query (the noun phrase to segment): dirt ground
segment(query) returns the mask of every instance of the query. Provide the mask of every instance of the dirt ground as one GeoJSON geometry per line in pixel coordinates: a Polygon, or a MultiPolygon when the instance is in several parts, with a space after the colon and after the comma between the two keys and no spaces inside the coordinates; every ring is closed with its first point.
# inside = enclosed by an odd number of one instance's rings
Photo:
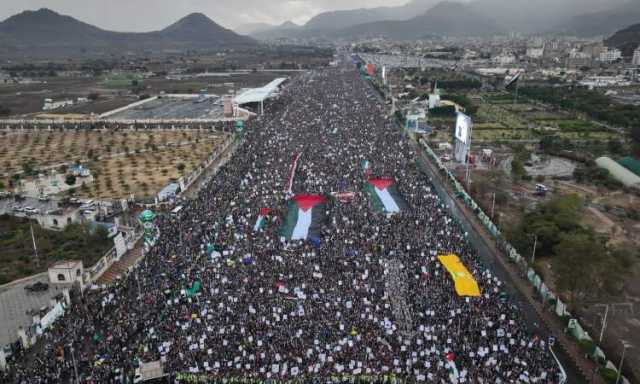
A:
{"type": "MultiPolygon", "coordinates": [[[[70,99],[75,100],[80,97],[86,98],[91,93],[99,94],[99,100],[52,111],[54,113],[65,113],[100,114],[126,105],[138,100],[138,96],[131,93],[131,87],[110,87],[108,82],[103,81],[107,75],[98,77],[80,77],[76,78],[62,77],[48,77],[37,79],[38,83],[28,84],[0,84],[0,104],[9,108],[13,116],[30,116],[34,114],[41,113],[45,98],[50,98],[56,101],[70,99]]],[[[182,93],[199,93],[203,88],[209,93],[222,95],[229,93],[238,93],[244,88],[263,86],[275,78],[292,76],[294,72],[250,72],[226,76],[197,77],[181,80],[169,80],[163,77],[155,77],[141,80],[139,94],[182,93]]]]}
{"type": "Polygon", "coordinates": [[[98,162],[95,167],[96,175],[94,183],[80,189],[79,194],[86,197],[104,199],[116,199],[133,194],[137,197],[147,197],[155,195],[172,180],[176,180],[182,176],[187,175],[200,165],[211,153],[215,148],[222,144],[226,136],[218,135],[212,135],[201,139],[198,143],[192,142],[167,149],[111,158],[98,162]],[[180,164],[185,165],[182,170],[177,169],[180,164]]]}
{"type": "Polygon", "coordinates": [[[227,136],[217,132],[194,130],[141,130],[137,131],[123,130],[109,130],[81,131],[70,130],[66,131],[44,131],[36,133],[4,132],[0,144],[0,168],[4,174],[0,178],[8,186],[8,176],[24,171],[26,164],[41,171],[59,167],[64,164],[69,165],[79,161],[92,171],[95,177],[94,183],[79,189],[80,194],[92,197],[121,197],[133,193],[140,196],[154,195],[172,178],[176,179],[197,167],[227,136]],[[185,165],[181,171],[177,168],[179,164],[185,165]]]}

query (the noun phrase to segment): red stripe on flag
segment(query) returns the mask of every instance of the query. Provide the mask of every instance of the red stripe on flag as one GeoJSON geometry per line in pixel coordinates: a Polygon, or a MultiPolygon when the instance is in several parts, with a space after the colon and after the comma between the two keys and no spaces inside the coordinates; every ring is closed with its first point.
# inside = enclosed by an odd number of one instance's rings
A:
{"type": "Polygon", "coordinates": [[[259,212],[259,216],[267,216],[271,211],[271,209],[269,208],[261,208],[259,212]]]}
{"type": "Polygon", "coordinates": [[[293,197],[293,199],[296,203],[299,209],[305,212],[319,204],[326,202],[326,198],[320,195],[316,195],[298,194],[293,197]]]}
{"type": "Polygon", "coordinates": [[[380,190],[384,190],[385,189],[391,185],[395,184],[395,180],[390,178],[379,178],[377,179],[369,179],[368,182],[375,187],[380,190]]]}

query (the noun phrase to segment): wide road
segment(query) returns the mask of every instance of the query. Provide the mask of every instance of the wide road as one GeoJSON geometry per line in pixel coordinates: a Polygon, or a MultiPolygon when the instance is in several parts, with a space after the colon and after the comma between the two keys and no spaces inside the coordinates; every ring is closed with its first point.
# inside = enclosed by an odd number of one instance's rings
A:
{"type": "Polygon", "coordinates": [[[106,382],[134,369],[134,362],[163,360],[164,370],[182,382],[214,382],[220,378],[243,378],[329,381],[332,376],[343,379],[392,377],[407,381],[488,383],[521,381],[556,382],[558,369],[546,346],[546,336],[527,327],[526,313],[499,298],[506,284],[483,261],[476,248],[450,213],[416,160],[416,149],[386,116],[385,106],[348,61],[338,67],[304,74],[295,78],[260,118],[250,123],[240,147],[192,201],[187,201],[178,217],[158,217],[159,238],[135,271],[106,290],[86,292],[48,338],[46,352],[31,364],[20,365],[10,379],[74,376],[70,356],[75,356],[79,379],[106,382]],[[446,254],[456,255],[467,271],[449,275],[437,257],[446,254]],[[454,286],[453,279],[467,282],[467,288],[454,286]],[[71,354],[68,344],[76,345],[76,354],[71,354]]]}

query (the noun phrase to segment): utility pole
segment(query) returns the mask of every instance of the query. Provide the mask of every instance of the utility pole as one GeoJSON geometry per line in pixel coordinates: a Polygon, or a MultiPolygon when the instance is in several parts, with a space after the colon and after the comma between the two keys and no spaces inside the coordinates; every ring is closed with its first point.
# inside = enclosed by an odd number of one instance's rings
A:
{"type": "Polygon", "coordinates": [[[38,254],[37,249],[34,232],[33,230],[33,226],[34,225],[30,224],[30,230],[33,244],[35,260],[37,266],[39,266],[39,258],[38,254]]]}
{"type": "Polygon", "coordinates": [[[620,380],[621,376],[621,371],[623,364],[625,356],[626,349],[628,348],[632,348],[633,346],[629,343],[623,340],[622,341],[623,347],[623,351],[622,355],[617,374],[617,378],[615,384],[618,384],[620,380]]]}
{"type": "Polygon", "coordinates": [[[536,233],[534,236],[534,242],[532,256],[531,263],[534,264],[535,262],[535,256],[537,244],[538,237],[536,233]]]}

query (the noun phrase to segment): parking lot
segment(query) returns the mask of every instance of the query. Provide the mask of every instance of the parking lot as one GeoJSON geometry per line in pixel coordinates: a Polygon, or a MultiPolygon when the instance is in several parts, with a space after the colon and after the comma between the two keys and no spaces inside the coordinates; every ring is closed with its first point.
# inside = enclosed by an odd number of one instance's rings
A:
{"type": "Polygon", "coordinates": [[[110,116],[109,119],[121,120],[174,119],[202,119],[217,120],[223,118],[223,107],[218,98],[208,98],[203,101],[196,101],[196,99],[187,99],[163,97],[120,112],[110,116]]]}
{"type": "Polygon", "coordinates": [[[41,274],[16,282],[7,285],[0,288],[0,323],[0,347],[16,341],[18,338],[17,332],[20,327],[27,328],[32,324],[33,318],[30,311],[39,310],[49,305],[52,298],[61,294],[63,289],[66,285],[49,285],[47,290],[36,292],[31,292],[24,288],[38,282],[49,284],[48,275],[42,272],[41,274]]]}
{"type": "Polygon", "coordinates": [[[53,200],[41,200],[34,198],[27,197],[18,201],[11,197],[0,198],[0,214],[9,214],[20,217],[28,217],[34,214],[44,214],[49,211],[53,211],[59,209],[57,201],[53,200]]]}

